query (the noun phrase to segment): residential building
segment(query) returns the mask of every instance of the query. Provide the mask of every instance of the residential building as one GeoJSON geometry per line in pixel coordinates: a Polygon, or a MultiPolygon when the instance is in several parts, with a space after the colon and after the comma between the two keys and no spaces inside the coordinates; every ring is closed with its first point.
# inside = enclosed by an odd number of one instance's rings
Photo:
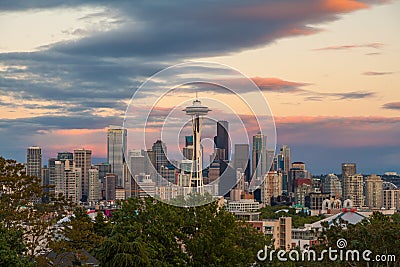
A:
{"type": "Polygon", "coordinates": [[[264,204],[269,205],[271,205],[271,198],[273,197],[277,197],[282,194],[282,172],[280,171],[271,171],[264,174],[264,176],[263,183],[261,187],[261,200],[264,204]]]}
{"type": "Polygon", "coordinates": [[[400,211],[400,189],[386,189],[388,190],[383,190],[383,207],[388,210],[391,209],[395,210],[400,211]]]}
{"type": "Polygon", "coordinates": [[[382,187],[383,181],[380,176],[374,175],[372,175],[367,177],[366,181],[366,185],[365,189],[366,193],[366,205],[371,209],[381,209],[383,206],[383,191],[382,187]]]}
{"type": "Polygon", "coordinates": [[[82,176],[82,199],[84,203],[87,199],[89,192],[89,191],[88,171],[91,167],[92,161],[92,152],[93,151],[82,148],[74,150],[74,164],[75,168],[81,168],[82,176]]]}
{"type": "Polygon", "coordinates": [[[355,207],[363,207],[365,203],[364,199],[363,188],[363,176],[359,174],[357,175],[345,175],[343,178],[343,198],[352,200],[354,208],[355,207]]]}
{"type": "Polygon", "coordinates": [[[342,196],[342,184],[339,179],[335,174],[327,174],[322,180],[321,185],[322,189],[322,193],[326,193],[330,195],[329,196],[337,198],[341,198],[342,196]]]}
{"type": "Polygon", "coordinates": [[[99,170],[95,168],[92,168],[88,170],[89,182],[89,187],[88,202],[95,202],[100,200],[100,195],[99,190],[100,192],[99,186],[100,182],[99,177],[99,170]]]}
{"type": "Polygon", "coordinates": [[[288,251],[292,248],[292,217],[281,217],[278,219],[269,220],[255,221],[251,221],[249,222],[254,228],[263,233],[267,235],[271,235],[273,239],[274,243],[274,249],[280,249],[288,251]]]}

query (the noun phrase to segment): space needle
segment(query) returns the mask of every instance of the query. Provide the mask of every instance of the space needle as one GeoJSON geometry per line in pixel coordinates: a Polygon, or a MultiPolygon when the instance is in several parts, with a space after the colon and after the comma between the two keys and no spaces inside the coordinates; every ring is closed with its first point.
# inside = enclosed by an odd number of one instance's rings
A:
{"type": "MultiPolygon", "coordinates": [[[[201,140],[202,120],[202,116],[207,115],[210,110],[207,106],[203,106],[197,98],[197,93],[196,96],[196,100],[194,100],[192,105],[185,108],[183,111],[185,111],[187,115],[191,116],[192,124],[193,145],[193,149],[191,169],[189,181],[189,187],[192,187],[194,192],[202,194],[204,193],[202,171],[202,158],[200,144],[201,140]]],[[[189,190],[192,191],[192,189],[189,190]]]]}

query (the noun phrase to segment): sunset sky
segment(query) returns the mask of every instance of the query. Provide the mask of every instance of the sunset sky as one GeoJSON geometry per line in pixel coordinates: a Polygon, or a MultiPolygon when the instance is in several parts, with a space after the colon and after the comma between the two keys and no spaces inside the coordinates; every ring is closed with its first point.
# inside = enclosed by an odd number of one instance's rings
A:
{"type": "MultiPolygon", "coordinates": [[[[292,148],[292,161],[303,161],[313,174],[340,172],[341,162],[357,162],[358,172],[367,173],[400,172],[400,1],[307,0],[221,1],[47,1],[0,1],[0,155],[24,162],[27,147],[33,145],[42,146],[45,160],[60,151],[71,151],[82,146],[93,150],[94,157],[106,158],[106,126],[121,125],[126,108],[133,93],[147,78],[168,66],[189,61],[207,61],[220,63],[233,67],[252,79],[260,88],[269,104],[276,123],[278,149],[283,143],[292,148]]],[[[161,108],[172,108],[177,103],[167,102],[161,108]]],[[[225,93],[215,89],[216,99],[225,93]]],[[[244,89],[242,94],[251,94],[244,89]]],[[[159,88],[154,86],[155,95],[159,88]]]]}

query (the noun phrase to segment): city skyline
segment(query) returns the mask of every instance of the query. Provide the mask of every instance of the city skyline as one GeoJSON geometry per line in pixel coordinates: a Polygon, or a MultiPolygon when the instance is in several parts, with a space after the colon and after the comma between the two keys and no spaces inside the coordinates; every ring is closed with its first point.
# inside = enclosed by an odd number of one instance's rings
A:
{"type": "MultiPolygon", "coordinates": [[[[43,148],[42,155],[44,162],[61,151],[70,151],[82,147],[91,151],[101,162],[108,158],[105,133],[108,125],[121,125],[129,99],[139,85],[156,72],[166,67],[189,60],[200,61],[214,61],[234,67],[250,78],[259,86],[271,107],[277,127],[277,150],[285,143],[291,148],[291,161],[304,161],[313,174],[339,173],[342,162],[356,162],[359,170],[364,173],[400,172],[400,90],[400,38],[398,34],[400,1],[360,1],[306,0],[302,1],[272,1],[239,3],[221,2],[213,6],[198,2],[186,4],[156,2],[133,7],[121,1],[95,3],[39,1],[39,3],[0,3],[0,32],[3,38],[0,48],[0,104],[2,108],[0,119],[0,151],[3,157],[24,161],[26,148],[35,145],[43,148]]],[[[224,99],[224,92],[213,88],[205,88],[217,99],[224,99]]],[[[228,120],[228,114],[222,110],[220,120],[228,120]]],[[[161,103],[158,112],[169,107],[167,103],[161,103]]],[[[241,110],[243,117],[249,114],[245,110],[241,110]]]]}

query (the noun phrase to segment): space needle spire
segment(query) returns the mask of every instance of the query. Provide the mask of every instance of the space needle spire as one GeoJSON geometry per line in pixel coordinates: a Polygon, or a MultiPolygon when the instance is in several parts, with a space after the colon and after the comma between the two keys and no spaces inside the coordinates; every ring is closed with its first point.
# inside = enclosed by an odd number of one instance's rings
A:
{"type": "Polygon", "coordinates": [[[186,107],[183,111],[185,111],[187,115],[191,116],[192,125],[193,145],[193,151],[191,169],[189,181],[189,187],[191,187],[190,191],[202,194],[204,193],[202,171],[202,154],[200,144],[201,140],[201,136],[202,124],[203,116],[207,115],[210,110],[207,106],[203,106],[200,101],[197,97],[197,90],[196,92],[196,98],[191,106],[186,107]]]}

